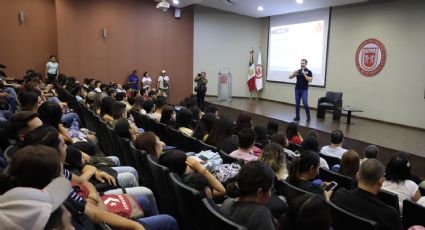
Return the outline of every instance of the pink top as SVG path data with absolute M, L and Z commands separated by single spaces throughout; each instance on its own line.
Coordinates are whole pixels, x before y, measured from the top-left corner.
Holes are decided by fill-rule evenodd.
M 236 158 L 244 160 L 245 163 L 252 161 L 258 160 L 258 157 L 253 155 L 252 154 L 248 152 L 242 151 L 238 149 L 238 150 L 233 151 L 230 155 L 231 156 L 236 157 Z

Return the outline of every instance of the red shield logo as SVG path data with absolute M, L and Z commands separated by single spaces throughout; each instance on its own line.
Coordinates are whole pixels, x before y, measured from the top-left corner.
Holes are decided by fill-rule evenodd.
M 383 68 L 385 64 L 386 60 L 386 51 L 384 46 L 382 42 L 376 39 L 367 39 L 361 43 L 357 50 L 355 58 L 356 66 L 361 74 L 367 77 L 371 77 L 377 75 Z

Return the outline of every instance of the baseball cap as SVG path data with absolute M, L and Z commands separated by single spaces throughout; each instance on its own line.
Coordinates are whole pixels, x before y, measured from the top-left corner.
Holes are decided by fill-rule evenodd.
M 14 229 L 18 230 L 23 229 L 43 230 L 49 219 L 52 212 L 59 208 L 69 195 L 72 189 L 69 181 L 65 178 L 60 177 L 53 180 L 42 190 L 34 188 L 24 187 L 18 187 L 12 189 L 0 196 L 0 226 L 5 229 Z

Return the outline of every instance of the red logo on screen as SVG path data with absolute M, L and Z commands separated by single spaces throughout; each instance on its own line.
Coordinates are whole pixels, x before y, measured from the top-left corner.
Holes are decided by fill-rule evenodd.
M 361 74 L 367 77 L 371 77 L 377 75 L 383 68 L 385 64 L 387 55 L 385 47 L 381 41 L 371 38 L 373 39 L 368 39 L 362 42 L 359 46 L 356 53 L 355 58 L 356 67 Z

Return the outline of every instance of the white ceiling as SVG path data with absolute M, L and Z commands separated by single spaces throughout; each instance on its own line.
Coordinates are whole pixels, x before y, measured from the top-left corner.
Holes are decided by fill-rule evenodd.
M 172 0 L 167 0 L 170 4 L 180 8 L 190 5 L 195 4 L 218 9 L 248 16 L 253 17 L 265 17 L 275 15 L 291 13 L 310 10 L 331 7 L 345 5 L 368 2 L 375 2 L 378 0 L 304 0 L 304 4 L 297 4 L 295 0 L 180 0 L 180 5 L 174 5 Z M 261 12 L 257 10 L 257 6 L 261 6 L 265 9 Z M 233 1 L 234 6 L 230 6 Z

